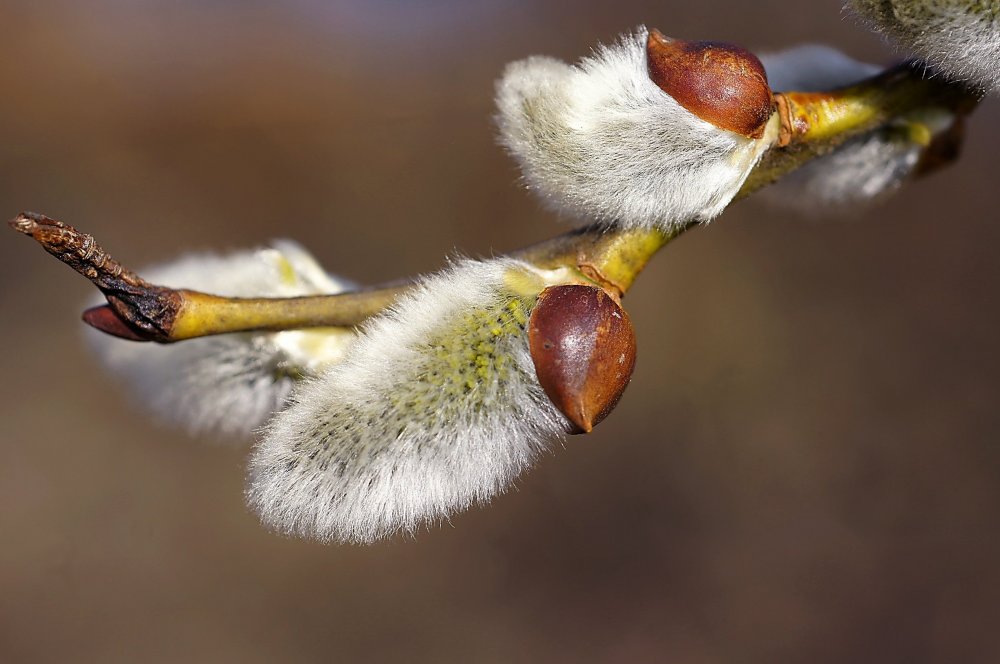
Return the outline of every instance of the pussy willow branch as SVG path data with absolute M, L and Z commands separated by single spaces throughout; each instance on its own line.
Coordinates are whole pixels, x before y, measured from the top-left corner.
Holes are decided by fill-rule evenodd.
M 23 213 L 10 222 L 13 228 L 36 239 L 46 250 L 92 281 L 106 297 L 109 304 L 86 311 L 83 319 L 101 330 L 130 339 L 165 343 L 203 336 L 241 331 L 354 326 L 387 307 L 411 286 L 405 284 L 331 295 L 284 298 L 227 298 L 189 290 L 176 290 L 149 283 L 114 260 L 89 235 L 43 215 Z M 770 121 L 778 125 L 778 139 L 750 175 L 735 200 L 742 199 L 857 135 L 877 129 L 918 109 L 943 108 L 961 117 L 976 107 L 981 95 L 965 86 L 923 76 L 924 68 L 917 63 L 905 63 L 855 85 L 822 93 L 775 93 L 775 110 Z M 655 252 L 698 223 L 692 222 L 670 230 L 626 230 L 596 226 L 575 230 L 509 254 L 544 269 L 573 268 L 583 279 L 598 283 L 617 296 L 625 294 Z
M 973 111 L 983 96 L 982 91 L 938 77 L 928 78 L 926 65 L 917 61 L 907 61 L 853 85 L 825 92 L 788 92 L 775 94 L 777 113 L 781 119 L 781 129 L 777 148 L 768 151 L 744 184 L 736 199 L 742 198 L 776 181 L 814 158 L 827 154 L 852 137 L 885 125 L 918 109 L 943 108 L 962 118 Z
M 349 292 L 332 296 L 312 296 L 288 298 L 228 298 L 186 289 L 173 289 L 149 283 L 111 258 L 92 236 L 61 222 L 36 213 L 24 212 L 9 223 L 12 228 L 33 238 L 47 251 L 93 282 L 108 300 L 108 304 L 85 312 L 86 321 L 106 331 L 134 340 L 157 341 L 163 343 L 210 335 L 251 330 L 279 330 L 312 327 L 351 327 L 385 308 L 400 294 L 410 288 L 406 284 Z M 116 315 L 127 327 L 106 328 L 116 325 Z

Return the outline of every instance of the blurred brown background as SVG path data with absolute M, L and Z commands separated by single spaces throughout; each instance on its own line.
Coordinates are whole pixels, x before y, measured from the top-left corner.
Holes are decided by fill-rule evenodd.
M 637 373 L 617 412 L 591 436 L 571 439 L 489 507 L 459 515 L 445 528 L 365 548 L 326 546 L 280 538 L 262 530 L 242 502 L 244 447 L 191 439 L 152 423 L 84 351 L 78 314 L 91 288 L 21 236 L 2 234 L 2 436 L 0 449 L 0 661 L 227 661 L 1000 662 L 998 323 L 1000 225 L 995 207 L 1000 104 L 990 99 L 972 119 L 964 160 L 873 208 L 819 221 L 750 200 L 662 253 L 627 298 L 641 346 Z M 0 215 L 30 208 L 93 232 L 117 258 L 137 267 L 194 248 L 235 248 L 286 235 L 306 243 L 331 270 L 367 283 L 435 269 L 455 249 L 478 256 L 509 249 L 557 232 L 561 224 L 519 188 L 513 162 L 494 144 L 491 83 L 507 61 L 538 52 L 573 59 L 642 21 L 677 36 L 737 41 L 759 50 L 823 40 L 862 58 L 887 62 L 892 53 L 841 13 L 838 1 L 479 2 L 395 1 L 177 2 L 0 3 Z

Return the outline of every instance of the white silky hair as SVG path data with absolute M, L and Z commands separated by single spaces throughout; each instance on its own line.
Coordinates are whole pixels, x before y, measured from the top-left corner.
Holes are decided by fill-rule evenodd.
M 880 130 L 864 134 L 850 140 L 829 154 L 806 164 L 761 192 L 767 201 L 814 215 L 834 211 L 839 208 L 870 202 L 893 192 L 912 174 L 919 161 L 924 146 L 907 140 L 898 133 L 890 130 Z
M 774 122 L 761 139 L 752 139 L 714 126 L 685 109 L 651 80 L 647 66 L 647 28 L 641 27 L 633 34 L 622 36 L 616 44 L 601 47 L 574 66 L 540 55 L 509 64 L 496 87 L 500 139 L 520 164 L 527 185 L 552 206 L 585 220 L 636 228 L 659 227 L 668 231 L 692 221 L 708 221 L 721 213 L 736 194 L 755 164 L 774 139 Z
M 186 340 L 172 344 L 140 343 L 119 339 L 88 328 L 88 340 L 102 362 L 125 381 L 136 401 L 166 423 L 182 426 L 193 434 L 213 433 L 245 438 L 285 404 L 295 382 L 305 375 L 314 375 L 343 355 L 355 335 L 348 330 L 339 328 L 277 332 L 238 333 Z M 193 254 L 139 272 L 150 282 L 175 288 L 187 288 L 224 296 L 243 297 L 284 297 L 341 292 L 352 284 L 328 275 L 302 247 L 292 241 L 278 240 L 267 248 L 224 255 Z
M 852 84 L 879 73 L 882 69 L 876 65 L 859 61 L 834 48 L 819 44 L 803 44 L 776 52 L 760 54 L 759 58 L 765 69 L 769 83 L 773 90 L 781 92 L 795 91 L 800 92 L 814 92 L 828 90 Z
M 925 146 L 910 139 L 906 130 L 906 122 L 920 122 L 932 135 L 949 127 L 954 117 L 943 110 L 927 109 L 916 113 L 893 126 L 883 127 L 850 139 L 829 154 L 812 160 L 761 192 L 765 201 L 814 214 L 846 206 L 861 204 L 877 199 L 894 191 L 911 175 L 918 164 Z M 855 60 L 835 49 L 822 45 L 808 44 L 760 56 L 773 89 L 780 91 L 816 92 L 850 85 L 882 71 L 877 66 Z
M 537 275 L 539 271 L 509 258 L 482 262 L 464 261 L 424 281 L 387 311 L 369 321 L 343 361 L 295 390 L 291 405 L 271 420 L 250 461 L 247 500 L 266 525 L 282 533 L 329 541 L 365 543 L 401 532 L 410 533 L 501 492 L 542 452 L 569 430 L 567 421 L 550 402 L 538 382 L 528 348 L 525 319 L 538 293 L 523 294 L 511 285 L 511 275 Z
M 993 0 L 850 0 L 849 4 L 877 31 L 883 34 L 903 49 L 919 56 L 954 80 L 970 81 L 987 88 L 1000 87 L 1000 4 Z

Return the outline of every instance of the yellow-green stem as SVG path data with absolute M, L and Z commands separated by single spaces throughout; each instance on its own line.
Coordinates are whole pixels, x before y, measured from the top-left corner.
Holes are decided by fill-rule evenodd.
M 376 290 L 352 292 L 331 296 L 327 295 L 286 298 L 228 298 L 187 290 L 178 291 L 181 295 L 181 305 L 169 334 L 169 341 L 177 341 L 204 336 L 250 330 L 269 330 L 274 331 L 313 327 L 351 327 L 386 308 L 401 294 L 410 289 L 411 285 L 400 285 Z

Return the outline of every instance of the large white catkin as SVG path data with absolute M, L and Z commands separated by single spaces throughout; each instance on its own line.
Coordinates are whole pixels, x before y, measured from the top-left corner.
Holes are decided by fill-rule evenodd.
M 503 491 L 544 450 L 567 431 L 567 421 L 547 399 L 536 377 L 526 338 L 527 317 L 538 294 L 510 287 L 510 275 L 532 273 L 531 268 L 507 258 L 481 262 L 465 261 L 440 274 L 425 279 L 414 292 L 368 323 L 343 361 L 295 391 L 291 405 L 273 418 L 250 461 L 247 498 L 266 525 L 283 533 L 328 541 L 368 542 L 399 532 L 410 533 Z
M 850 0 L 848 5 L 861 15 L 871 27 L 885 35 L 902 49 L 925 60 L 953 79 L 974 82 L 987 88 L 1000 87 L 1000 4 L 993 0 Z
M 909 139 L 905 126 L 901 124 L 865 133 L 850 140 L 829 154 L 811 161 L 761 192 L 765 200 L 815 215 L 829 208 L 863 203 L 892 192 L 910 176 L 919 162 L 924 146 Z M 855 83 L 880 71 L 879 67 L 854 60 L 834 49 L 819 45 L 804 45 L 779 52 L 760 56 L 774 90 L 807 92 L 827 90 Z M 906 120 L 920 123 L 934 134 L 947 129 L 955 118 L 943 109 L 924 109 Z
M 612 45 L 599 48 L 574 66 L 548 57 L 533 57 L 510 64 L 496 86 L 500 140 L 519 162 L 527 185 L 553 206 L 581 218 L 584 223 L 598 221 L 619 226 L 672 229 L 692 221 L 708 221 L 724 211 L 774 137 L 770 132 L 755 140 L 719 128 L 695 116 L 657 86 L 648 76 L 646 51 L 647 29 L 641 28 Z
M 758 56 L 764 66 L 770 86 L 777 92 L 786 91 L 811 92 L 828 90 L 851 84 L 879 73 L 883 69 L 878 66 L 853 59 L 837 49 L 819 44 L 804 44 L 772 53 L 765 53 Z
M 167 423 L 184 427 L 192 433 L 216 433 L 245 438 L 285 404 L 294 384 L 302 375 L 314 374 L 341 356 L 354 336 L 346 330 L 294 331 L 275 333 L 238 333 L 189 340 L 168 345 L 121 340 L 88 328 L 88 341 L 106 366 L 124 379 L 136 401 Z M 220 295 L 242 297 L 281 297 L 340 292 L 351 285 L 326 274 L 306 251 L 291 241 L 277 241 L 272 248 L 222 255 L 206 254 L 189 255 L 172 262 L 139 271 L 148 281 L 176 288 L 188 288 Z

